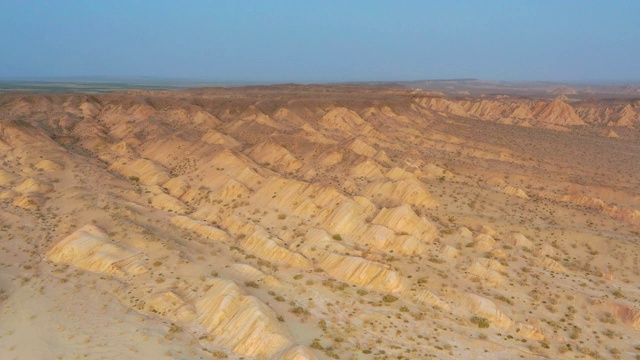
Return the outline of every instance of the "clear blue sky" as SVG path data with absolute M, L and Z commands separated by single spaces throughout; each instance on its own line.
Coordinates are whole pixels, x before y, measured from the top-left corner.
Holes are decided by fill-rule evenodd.
M 553 81 L 640 80 L 640 0 L 495 1 L 308 1 L 180 1 L 146 0 L 132 1 L 0 0 L 0 78 L 95 76 L 140 76 L 160 78 L 183 78 L 216 81 L 298 82 L 437 79 L 450 78 L 476 78 L 494 80 L 549 80 Z

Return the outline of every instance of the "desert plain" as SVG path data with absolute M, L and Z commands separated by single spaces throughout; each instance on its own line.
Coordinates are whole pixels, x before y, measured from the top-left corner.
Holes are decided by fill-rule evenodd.
M 0 96 L 0 359 L 279 359 L 640 359 L 640 94 L 632 88 L 602 95 L 561 89 L 544 93 L 510 92 L 445 92 L 394 86 L 354 85 L 286 85 L 180 90 L 126 90 L 105 94 L 8 92 Z

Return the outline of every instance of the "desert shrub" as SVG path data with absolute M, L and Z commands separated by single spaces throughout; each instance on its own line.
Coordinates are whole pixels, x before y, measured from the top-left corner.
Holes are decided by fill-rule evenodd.
M 323 350 L 323 348 L 320 343 L 320 340 L 316 338 L 314 339 L 313 339 L 311 344 L 310 347 L 316 349 Z
M 474 324 L 475 324 L 480 328 L 488 328 L 490 325 L 489 319 L 475 315 L 471 317 L 470 321 Z
M 382 300 L 387 303 L 389 303 L 397 301 L 399 299 L 396 296 L 389 294 L 382 296 Z
M 227 356 L 225 352 L 218 350 L 216 350 L 211 353 L 213 357 L 218 358 L 227 358 Z
M 177 333 L 182 332 L 182 328 L 179 326 L 175 324 L 172 324 L 169 330 L 170 333 Z
M 503 295 L 497 295 L 496 298 L 497 299 L 510 305 L 513 305 L 513 301 L 510 299 Z
M 302 315 L 307 313 L 307 311 L 304 307 L 300 306 L 294 306 L 296 307 L 292 307 L 289 311 L 294 314 L 297 315 Z

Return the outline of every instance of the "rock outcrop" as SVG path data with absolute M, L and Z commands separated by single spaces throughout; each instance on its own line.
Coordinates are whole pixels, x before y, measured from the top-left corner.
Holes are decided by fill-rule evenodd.
M 139 251 L 122 244 L 112 241 L 105 231 L 94 225 L 85 225 L 60 241 L 47 253 L 47 258 L 54 263 L 72 265 L 84 270 L 118 276 L 142 274 L 148 270 L 141 262 Z

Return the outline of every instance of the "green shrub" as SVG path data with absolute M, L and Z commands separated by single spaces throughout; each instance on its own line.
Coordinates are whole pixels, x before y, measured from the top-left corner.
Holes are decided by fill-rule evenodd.
M 396 301 L 399 299 L 396 296 L 389 294 L 383 296 L 382 300 L 387 303 L 391 303 Z
M 472 316 L 470 320 L 473 324 L 475 324 L 480 328 L 489 328 L 490 324 L 489 320 L 483 317 L 477 316 Z

